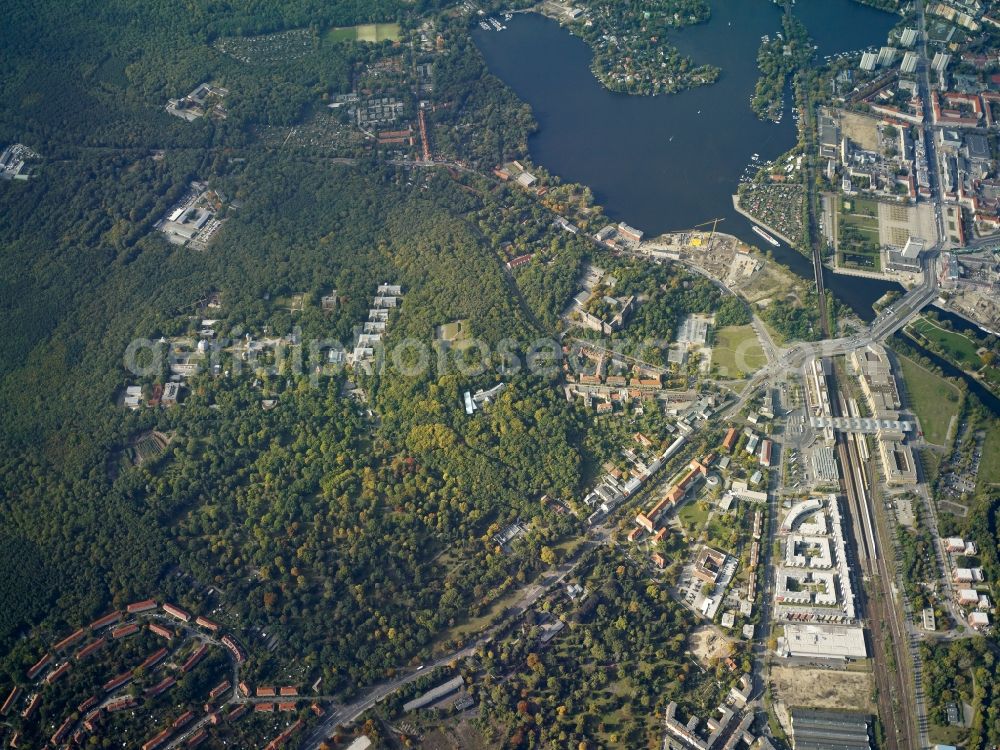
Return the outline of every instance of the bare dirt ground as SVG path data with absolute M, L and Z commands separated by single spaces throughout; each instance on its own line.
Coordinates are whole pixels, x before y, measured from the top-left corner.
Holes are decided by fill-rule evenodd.
M 870 672 L 851 672 L 834 670 L 776 666 L 770 670 L 770 681 L 776 697 L 789 706 L 794 706 L 804 702 L 811 707 L 820 708 L 871 711 L 875 710 L 872 700 L 873 682 Z
M 865 115 L 837 109 L 836 113 L 839 118 L 842 135 L 846 137 L 863 149 L 871 151 L 878 151 L 878 141 L 877 126 L 879 119 Z
M 468 718 L 462 718 L 456 723 L 448 723 L 425 734 L 419 746 L 423 750 L 486 750 L 490 747 L 490 743 L 472 724 Z
M 692 632 L 689 643 L 692 654 L 702 663 L 707 666 L 714 661 L 728 656 L 732 650 L 731 640 L 716 632 L 712 627 L 704 626 Z

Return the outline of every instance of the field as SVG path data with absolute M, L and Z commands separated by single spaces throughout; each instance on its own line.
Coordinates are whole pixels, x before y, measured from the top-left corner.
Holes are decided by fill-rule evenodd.
M 978 346 L 973 340 L 962 334 L 946 330 L 923 316 L 912 323 L 911 328 L 925 338 L 931 343 L 931 348 L 954 362 L 961 368 L 973 372 L 978 371 L 982 366 L 982 362 L 977 353 Z
M 837 218 L 837 251 L 842 254 L 842 263 L 847 266 L 876 271 L 880 270 L 878 204 L 870 199 L 849 198 L 841 200 L 839 214 Z
M 940 376 L 932 372 L 910 359 L 900 356 L 903 375 L 912 406 L 918 417 L 926 439 L 930 442 L 939 445 L 945 445 L 948 438 L 949 426 L 960 410 L 961 397 L 959 389 Z
M 349 27 L 337 27 L 330 30 L 327 34 L 326 39 L 332 42 L 353 41 L 375 43 L 386 41 L 398 41 L 400 36 L 400 28 L 398 23 L 382 23 L 380 24 L 361 24 Z
M 866 672 L 854 672 L 773 666 L 770 672 L 770 680 L 776 692 L 776 697 L 790 707 L 807 700 L 810 706 L 818 708 L 870 711 L 874 710 L 871 699 L 873 690 L 871 674 Z
M 470 335 L 469 326 L 469 321 L 467 320 L 458 320 L 438 326 L 436 330 L 436 339 L 451 342 L 467 339 Z
M 990 486 L 1000 486 L 1000 424 L 994 419 L 989 426 L 983 448 L 983 453 L 980 465 L 980 470 L 977 478 L 978 488 L 982 490 Z
M 766 365 L 766 358 L 752 326 L 728 326 L 715 331 L 715 340 L 712 350 L 712 360 L 720 375 L 737 378 L 745 377 Z
M 875 151 L 879 148 L 877 128 L 878 119 L 870 116 L 841 110 L 838 113 L 842 134 L 865 150 Z

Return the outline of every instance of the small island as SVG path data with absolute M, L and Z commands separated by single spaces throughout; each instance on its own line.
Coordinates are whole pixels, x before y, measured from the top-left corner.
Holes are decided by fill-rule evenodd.
M 581 0 L 574 5 L 543 1 L 537 8 L 541 13 L 567 24 L 571 32 L 582 38 L 592 47 L 594 54 L 592 69 L 598 80 L 611 91 L 637 95 L 668 94 L 716 82 L 721 72 L 719 68 L 709 65 L 697 65 L 667 41 L 667 32 L 707 21 L 710 16 L 710 8 L 706 0 L 645 0 L 641 3 L 625 5 L 611 0 Z

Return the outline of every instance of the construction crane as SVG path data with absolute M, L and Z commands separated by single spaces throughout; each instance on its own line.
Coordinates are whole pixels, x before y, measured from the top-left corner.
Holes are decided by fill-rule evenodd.
M 712 230 L 708 239 L 708 244 L 710 248 L 711 242 L 714 237 L 718 223 L 725 220 L 725 217 L 721 217 L 713 220 L 710 220 L 697 225 L 692 228 L 692 231 L 696 230 L 709 224 L 712 224 Z

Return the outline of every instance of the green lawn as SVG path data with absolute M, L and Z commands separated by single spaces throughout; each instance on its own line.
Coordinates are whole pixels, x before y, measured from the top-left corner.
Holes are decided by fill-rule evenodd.
M 375 43 L 385 41 L 398 41 L 400 36 L 400 28 L 398 23 L 383 23 L 379 24 L 360 24 L 356 26 L 334 28 L 327 32 L 326 39 L 331 42 L 354 41 Z
M 876 201 L 868 198 L 845 198 L 841 203 L 842 211 L 863 216 L 873 217 L 877 217 L 878 209 L 878 205 Z
M 1000 423 L 996 420 L 991 420 L 983 448 L 983 454 L 977 479 L 978 489 L 982 490 L 991 485 L 1000 485 Z
M 709 507 L 702 508 L 700 503 L 696 500 L 691 499 L 681 506 L 677 513 L 678 518 L 684 526 L 689 536 L 693 535 L 705 525 L 710 511 Z
M 837 248 L 840 255 L 840 265 L 871 271 L 881 271 L 878 210 L 876 202 L 869 199 L 845 199 L 841 201 L 838 219 L 838 239 Z
M 940 445 L 945 444 L 951 419 L 958 414 L 961 403 L 961 394 L 959 389 L 938 375 L 928 370 L 913 360 L 899 356 L 904 379 L 911 403 L 926 437 L 929 442 Z
M 921 317 L 912 323 L 912 329 L 926 338 L 931 342 L 932 348 L 952 360 L 961 368 L 974 372 L 979 370 L 982 366 L 982 362 L 977 353 L 978 346 L 973 340 L 962 334 L 944 329 L 925 317 Z
M 744 377 L 762 368 L 767 362 L 752 325 L 724 327 L 716 331 L 714 345 L 712 351 L 712 360 L 720 375 L 737 378 Z
M 845 225 L 851 226 L 862 232 L 873 234 L 877 240 L 879 222 L 876 218 L 854 214 L 842 214 L 842 220 Z

